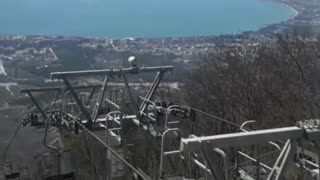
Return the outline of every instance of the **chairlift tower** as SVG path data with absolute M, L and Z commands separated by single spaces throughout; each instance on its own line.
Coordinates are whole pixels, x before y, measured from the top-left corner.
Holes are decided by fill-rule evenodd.
M 81 71 L 51 72 L 51 79 L 58 79 L 63 81 L 63 85 L 56 87 L 25 89 L 21 91 L 29 96 L 37 109 L 36 113 L 38 118 L 28 116 L 26 123 L 30 122 L 39 127 L 46 127 L 53 126 L 59 129 L 66 129 L 76 135 L 85 133 L 103 147 L 105 157 L 97 153 L 92 154 L 96 157 L 106 159 L 106 163 L 103 167 L 106 173 L 106 180 L 117 179 L 132 173 L 139 179 L 152 179 L 138 167 L 132 166 L 126 159 L 128 152 L 124 151 L 123 144 L 125 140 L 123 134 L 128 123 L 132 124 L 160 142 L 160 146 L 158 179 L 168 180 L 173 178 L 188 179 L 193 178 L 190 172 L 193 168 L 199 169 L 203 179 L 213 179 L 224 180 L 231 179 L 254 180 L 278 180 L 282 177 L 288 162 L 295 162 L 298 167 L 310 173 L 316 180 L 320 180 L 319 169 L 319 150 L 315 147 L 313 151 L 305 150 L 301 145 L 301 141 L 315 145 L 320 138 L 320 120 L 310 120 L 299 122 L 296 126 L 261 130 L 251 130 L 245 127 L 255 121 L 247 121 L 240 125 L 236 125 L 238 132 L 233 133 L 198 137 L 192 134 L 184 138 L 180 125 L 183 119 L 195 119 L 196 110 L 191 107 L 172 104 L 165 107 L 154 100 L 155 94 L 165 74 L 173 70 L 173 66 L 163 66 L 149 67 L 139 66 L 135 58 L 131 56 L 128 60 L 131 66 L 127 68 Z M 144 96 L 136 96 L 132 91 L 128 77 L 143 73 L 154 73 L 155 77 L 148 90 Z M 276 158 L 272 165 L 260 159 L 260 152 L 256 157 L 244 147 L 258 145 L 270 146 L 274 149 Z M 188 166 L 178 175 L 172 175 L 167 172 L 167 159 L 174 156 Z M 56 93 L 52 103 L 45 107 L 40 105 L 33 93 L 51 91 Z M 103 78 L 102 83 L 94 85 L 82 85 L 79 80 L 87 77 Z M 165 146 L 167 141 L 173 141 L 178 148 L 174 149 Z M 115 79 L 123 81 L 115 85 L 111 84 Z M 45 143 L 48 148 L 54 151 L 54 147 L 49 144 Z M 128 98 L 129 102 L 123 103 L 124 95 Z M 221 118 L 215 118 L 221 121 L 235 125 Z M 171 116 L 179 117 L 181 121 L 176 118 L 172 121 Z M 249 161 L 251 164 L 243 164 L 243 161 Z M 234 154 L 230 155 L 230 149 L 233 149 Z M 131 111 L 125 111 L 128 105 Z M 136 101 L 139 97 L 141 102 Z

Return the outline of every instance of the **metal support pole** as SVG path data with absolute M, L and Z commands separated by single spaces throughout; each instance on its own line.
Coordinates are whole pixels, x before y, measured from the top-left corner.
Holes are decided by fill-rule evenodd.
M 164 74 L 164 71 L 161 71 L 157 73 L 157 75 L 154 80 L 152 85 L 149 90 L 145 98 L 145 99 L 150 100 L 151 100 L 156 90 L 157 89 Z M 147 102 L 145 100 L 141 103 L 140 108 L 140 112 L 143 112 L 144 113 L 147 106 Z
M 35 105 L 36 107 L 39 111 L 43 117 L 45 121 L 47 118 L 47 116 L 46 115 L 36 100 L 33 96 L 31 92 L 29 91 L 27 91 L 28 96 L 30 97 L 32 101 Z
M 125 85 L 126 88 L 130 99 L 133 105 L 135 111 L 138 111 L 139 107 L 138 104 L 134 98 L 128 82 L 128 80 L 125 74 L 123 74 L 123 77 Z
M 81 111 L 87 119 L 87 123 L 86 126 L 89 130 L 90 129 L 92 128 L 92 124 L 93 122 L 89 113 L 85 107 L 84 107 L 82 103 L 72 86 L 68 80 L 65 76 L 62 76 L 62 80 L 63 80 L 67 88 L 70 92 L 72 96 L 76 102 L 78 104 Z
M 289 156 L 289 155 L 292 151 L 291 140 L 287 140 L 285 145 L 284 146 L 271 171 L 267 179 L 268 180 L 279 180 L 281 176 L 285 165 Z
M 99 96 L 97 100 L 91 117 L 94 122 L 97 118 L 99 111 L 101 107 L 102 102 L 104 97 L 105 91 L 107 87 L 109 77 L 108 79 L 108 75 L 106 75 L 102 86 L 100 92 Z
M 96 90 L 96 87 L 93 87 L 90 92 L 88 99 L 88 101 L 86 105 L 87 106 L 91 105 L 90 104 L 90 102 Z

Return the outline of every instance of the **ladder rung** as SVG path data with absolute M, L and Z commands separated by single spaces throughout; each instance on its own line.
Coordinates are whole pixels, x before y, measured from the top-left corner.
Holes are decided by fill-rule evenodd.
M 109 128 L 111 129 L 107 129 L 110 131 L 121 130 L 121 128 Z
M 179 121 L 170 121 L 172 122 L 168 122 L 168 124 L 177 124 L 181 122 Z
M 168 155 L 180 153 L 180 150 L 173 150 L 175 151 L 170 151 L 164 152 L 165 157 L 167 155 Z

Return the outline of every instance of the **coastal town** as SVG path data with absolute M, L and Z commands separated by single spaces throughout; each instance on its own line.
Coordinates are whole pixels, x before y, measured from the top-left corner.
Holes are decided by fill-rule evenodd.
M 80 58 L 80 54 L 73 51 L 89 53 L 94 62 L 89 64 L 96 64 L 96 68 L 111 66 L 118 66 L 129 54 L 152 57 L 152 59 L 167 59 L 166 62 L 180 63 L 178 64 L 186 67 L 188 63 L 198 60 L 202 56 L 217 50 L 222 47 L 230 47 L 246 45 L 247 46 L 255 46 L 262 42 L 276 41 L 279 34 L 290 33 L 295 33 L 305 35 L 311 38 L 317 37 L 317 32 L 320 28 L 320 4 L 315 0 L 302 1 L 296 0 L 277 0 L 295 11 L 295 16 L 283 22 L 266 26 L 256 31 L 250 31 L 237 34 L 214 36 L 180 37 L 154 38 L 128 38 L 122 39 L 100 38 L 73 37 L 53 36 L 43 36 L 39 35 L 29 36 L 0 36 L 0 74 L 10 76 L 1 77 L 2 79 L 15 78 L 20 81 L 22 77 L 19 78 L 19 70 L 24 74 L 23 78 L 30 76 L 34 73 L 47 72 L 63 67 L 59 60 L 72 57 L 71 53 L 79 55 L 77 58 L 86 59 L 87 54 Z M 67 53 L 65 50 L 71 50 Z M 88 63 L 83 66 L 87 67 Z
M 33 36 L 28 37 L 20 36 L 0 36 L 0 41 L 2 42 L 6 41 L 19 42 L 23 44 L 33 43 L 42 44 L 59 41 L 70 41 L 74 40 L 79 41 L 85 41 L 81 46 L 93 48 L 105 48 L 110 51 L 113 50 L 119 52 L 131 51 L 135 53 L 151 53 L 155 55 L 168 54 L 173 54 L 178 56 L 185 55 L 203 54 L 213 49 L 218 46 L 231 46 L 245 44 L 250 44 L 254 45 L 257 41 L 270 41 L 277 37 L 277 34 L 282 33 L 303 33 L 312 36 L 316 35 L 316 31 L 320 28 L 320 12 L 319 3 L 315 0 L 302 1 L 294 0 L 277 0 L 280 2 L 290 7 L 294 11 L 295 16 L 286 21 L 275 24 L 268 25 L 256 31 L 245 32 L 238 34 L 214 36 L 181 37 L 153 38 L 136 38 L 116 39 L 116 40 L 107 38 L 59 37 Z M 18 50 L 17 55 L 21 54 L 21 50 Z M 0 50 L 7 47 L 0 46 Z M 52 54 L 52 49 L 47 52 Z M 13 46 L 9 48 L 15 48 Z

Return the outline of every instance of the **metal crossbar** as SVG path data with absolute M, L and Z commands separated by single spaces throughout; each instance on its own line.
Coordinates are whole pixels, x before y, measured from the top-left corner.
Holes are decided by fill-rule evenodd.
M 115 75 L 130 74 L 143 73 L 161 71 L 165 71 L 163 72 L 171 71 L 173 70 L 173 66 L 160 66 L 158 67 L 144 67 L 136 68 L 130 67 L 132 68 L 113 69 L 97 70 L 77 71 L 57 72 L 51 73 L 51 79 L 63 79 L 61 78 L 66 77 L 70 78 L 72 77 L 91 76 L 96 76 Z
M 305 134 L 309 134 L 308 135 L 309 140 L 318 139 L 320 135 L 320 129 L 310 130 L 305 130 L 299 127 L 293 126 L 294 127 L 277 128 L 273 129 L 261 130 L 246 132 L 233 133 L 220 135 L 200 137 L 194 138 L 186 138 L 181 140 L 180 149 L 182 151 L 188 151 L 192 152 L 196 151 L 200 149 L 200 144 L 203 142 L 209 142 L 213 148 L 231 147 L 243 145 L 260 144 L 268 143 L 270 141 L 283 140 L 290 139 L 294 140 L 299 138 L 303 138 Z

